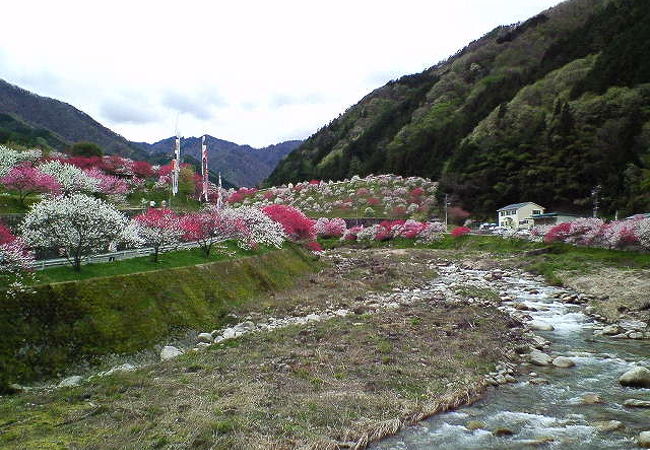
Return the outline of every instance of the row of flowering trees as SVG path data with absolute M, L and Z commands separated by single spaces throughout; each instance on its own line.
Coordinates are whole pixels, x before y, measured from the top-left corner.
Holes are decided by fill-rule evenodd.
M 80 193 L 100 195 L 114 203 L 124 204 L 128 194 L 147 189 L 168 191 L 171 183 L 171 165 L 163 166 L 153 166 L 145 161 L 136 161 L 116 155 L 84 157 L 67 155 L 55 152 L 45 155 L 39 150 L 19 151 L 0 145 L 0 185 L 7 190 L 16 194 L 21 205 L 25 206 L 25 200 L 31 194 L 67 194 Z M 179 185 L 182 194 L 199 197 L 202 186 L 202 179 L 194 172 L 194 168 L 188 164 L 181 164 Z M 216 186 L 211 185 L 209 190 L 216 200 Z
M 242 188 L 228 191 L 226 201 L 234 205 L 238 204 L 264 206 L 281 204 L 293 206 L 314 216 L 350 213 L 367 217 L 387 216 L 396 218 L 411 217 L 418 214 L 424 217 L 430 214 L 436 203 L 435 195 L 438 184 L 428 179 L 417 177 L 403 177 L 395 175 L 370 175 L 364 178 L 356 177 L 340 181 L 324 181 L 314 180 L 262 190 L 251 188 Z
M 531 230 L 532 240 L 543 241 L 547 243 L 560 242 L 576 245 L 616 249 L 633 248 L 642 248 L 650 251 L 650 218 L 639 216 L 624 220 L 607 222 L 597 218 L 584 218 L 550 227 L 536 227 Z
M 215 243 L 236 239 L 242 248 L 254 248 L 261 244 L 280 247 L 285 236 L 282 226 L 262 211 L 256 208 L 218 209 L 210 207 L 201 211 L 180 215 L 168 209 L 152 209 L 129 220 L 110 204 L 100 199 L 82 194 L 73 194 L 49 198 L 35 205 L 26 216 L 20 227 L 22 238 L 31 247 L 37 249 L 57 249 L 61 256 L 67 258 L 75 270 L 80 270 L 83 260 L 91 255 L 112 249 L 119 245 L 130 247 L 150 246 L 154 249 L 153 256 L 157 262 L 161 248 L 185 241 L 196 242 L 208 258 Z

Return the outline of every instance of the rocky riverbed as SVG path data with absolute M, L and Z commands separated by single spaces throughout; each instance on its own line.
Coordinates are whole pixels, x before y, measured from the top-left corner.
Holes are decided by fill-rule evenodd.
M 194 396 L 218 386 L 217 405 L 239 402 L 234 414 L 239 437 L 234 440 L 227 431 L 215 440 L 263 447 L 263 441 L 286 449 L 299 443 L 325 447 L 361 447 L 448 408 L 477 400 L 486 386 L 492 386 L 483 400 L 450 413 L 440 414 L 377 444 L 377 448 L 516 448 L 532 445 L 556 445 L 566 448 L 624 448 L 645 442 L 650 400 L 643 367 L 648 365 L 648 323 L 629 318 L 616 323 L 599 323 L 596 311 L 585 307 L 592 297 L 570 290 L 549 286 L 540 278 L 484 258 L 465 263 L 434 251 L 380 249 L 368 251 L 339 250 L 323 254 L 332 267 L 275 301 L 281 307 L 246 311 L 233 317 L 231 326 L 192 334 L 146 353 L 143 357 L 117 360 L 111 369 L 71 376 L 57 383 L 63 392 L 73 388 L 86 401 L 102 411 L 138 410 L 140 415 L 162 401 L 160 391 L 171 391 L 163 410 L 188 409 L 199 425 L 194 432 L 175 422 L 173 438 L 198 443 L 208 433 L 214 403 L 202 401 L 192 407 L 182 402 L 184 396 Z M 92 426 L 113 430 L 116 446 L 129 440 L 120 421 L 93 420 Z M 96 405 L 94 395 L 121 382 L 120 396 L 127 399 Z M 26 398 L 25 408 L 46 396 L 59 398 L 48 384 Z M 269 418 L 285 418 L 309 429 L 309 437 Z M 261 407 L 248 402 L 262 402 L 270 417 L 260 422 L 250 416 Z M 178 381 L 192 375 L 201 375 L 187 387 Z M 160 424 L 173 419 L 160 413 Z M 139 428 L 141 417 L 128 422 Z M 267 429 L 263 434 L 255 432 L 264 423 Z M 363 419 L 353 419 L 363 409 Z
M 498 289 L 501 308 L 526 323 L 530 332 L 531 346 L 517 349 L 528 360 L 517 366 L 505 364 L 486 378 L 491 385 L 504 385 L 490 392 L 486 398 L 475 405 L 437 416 L 373 447 L 379 449 L 525 448 L 532 445 L 554 445 L 564 449 L 625 448 L 650 445 L 647 437 L 650 426 L 650 360 L 648 323 L 638 320 L 624 320 L 619 323 L 609 324 L 597 321 L 605 318 L 584 307 L 592 298 L 574 291 L 548 286 L 540 278 L 515 270 L 482 271 L 451 264 L 441 270 L 439 291 L 452 290 L 454 286 L 471 284 Z

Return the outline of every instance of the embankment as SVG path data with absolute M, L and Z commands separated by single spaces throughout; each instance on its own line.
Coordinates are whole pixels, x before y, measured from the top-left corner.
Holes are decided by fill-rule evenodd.
M 265 293 L 276 291 L 291 286 L 298 275 L 317 270 L 318 264 L 314 258 L 297 248 L 292 247 L 258 256 L 186 267 L 36 286 L 31 293 L 21 294 L 0 303 L 0 320 L 2 336 L 0 340 L 0 386 L 15 382 L 24 382 L 57 375 L 67 366 L 82 361 L 91 362 L 106 354 L 136 352 L 171 336 L 182 334 L 188 330 L 214 328 L 225 321 L 225 316 L 241 305 Z

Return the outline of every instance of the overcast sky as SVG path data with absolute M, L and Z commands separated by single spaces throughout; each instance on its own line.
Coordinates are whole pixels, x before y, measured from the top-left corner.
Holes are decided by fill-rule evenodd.
M 109 1 L 23 0 L 4 3 L 0 33 L 0 78 L 29 90 L 70 103 L 130 140 L 154 142 L 174 134 L 177 115 L 181 133 L 186 136 L 208 134 L 238 143 L 262 146 L 286 140 L 305 138 L 330 121 L 370 91 L 399 76 L 425 70 L 500 24 L 507 24 L 526 19 L 561 2 L 557 0 L 367 0 L 291 1 L 287 0 L 171 1 L 113 0 Z

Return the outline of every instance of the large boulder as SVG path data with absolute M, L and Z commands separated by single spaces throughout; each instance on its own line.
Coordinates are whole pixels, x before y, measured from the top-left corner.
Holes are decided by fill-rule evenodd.
M 628 399 L 623 402 L 623 405 L 627 407 L 642 408 L 650 408 L 650 400 L 630 399 Z
M 644 367 L 637 367 L 624 373 L 619 379 L 620 384 L 624 386 L 631 387 L 646 388 L 650 388 L 650 370 Z
M 644 431 L 639 434 L 638 443 L 640 447 L 649 448 L 650 448 L 650 431 Z
M 554 327 L 550 324 L 538 321 L 533 321 L 528 324 L 529 326 L 532 330 L 541 331 L 553 331 Z
M 80 385 L 83 380 L 83 377 L 79 376 L 71 376 L 67 378 L 66 378 L 59 383 L 57 387 L 72 387 Z
M 551 364 L 553 360 L 549 355 L 545 353 L 538 350 L 532 350 L 529 355 L 531 363 L 535 365 L 542 366 L 547 366 Z
M 211 333 L 203 332 L 205 333 L 202 333 L 198 334 L 197 339 L 199 342 L 206 343 L 211 343 L 213 342 L 213 338 Z
M 593 424 L 599 431 L 604 432 L 609 432 L 622 429 L 624 428 L 624 424 L 622 422 L 615 420 L 609 420 L 605 421 L 600 421 Z
M 173 346 L 164 346 L 160 353 L 160 357 L 161 361 L 165 361 L 174 358 L 183 354 L 183 352 L 179 349 Z
M 557 367 L 562 368 L 569 368 L 575 366 L 575 362 L 571 359 L 567 357 L 561 356 L 559 356 L 554 359 L 553 358 L 552 364 Z

